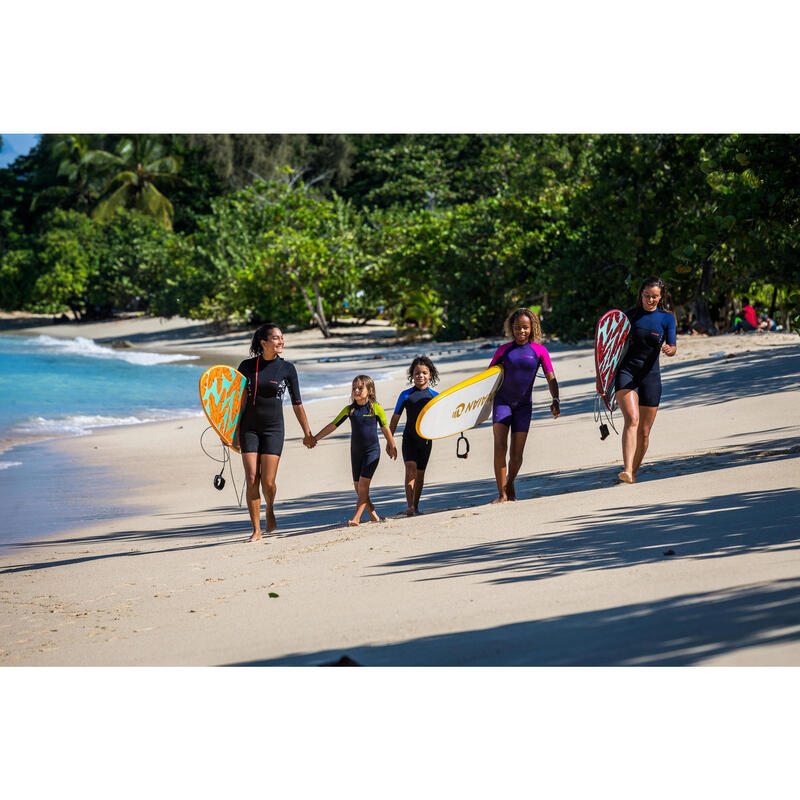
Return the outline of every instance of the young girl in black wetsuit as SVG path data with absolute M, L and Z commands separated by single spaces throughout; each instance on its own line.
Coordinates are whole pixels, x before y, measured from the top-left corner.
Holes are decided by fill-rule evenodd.
M 419 436 L 416 431 L 416 421 L 422 409 L 437 393 L 430 388 L 438 382 L 438 372 L 431 359 L 426 356 L 419 356 L 413 360 L 408 370 L 408 380 L 414 385 L 400 394 L 389 426 L 390 432 L 394 434 L 403 410 L 406 409 L 406 421 L 402 442 L 402 452 L 405 465 L 405 490 L 407 503 L 406 516 L 412 516 L 419 513 L 419 502 L 423 487 L 425 471 L 432 450 L 432 441 Z
M 351 463 L 354 486 L 358 498 L 356 510 L 352 519 L 348 521 L 348 526 L 358 526 L 363 512 L 367 509 L 372 521 L 381 521 L 369 497 L 369 487 L 379 461 L 380 453 L 377 432 L 378 425 L 387 441 L 387 454 L 392 458 L 396 458 L 397 452 L 392 433 L 388 428 L 385 413 L 381 406 L 377 403 L 374 382 L 368 375 L 359 375 L 354 378 L 352 385 L 351 403 L 343 408 L 333 421 L 327 425 L 312 438 L 313 445 L 336 429 L 348 417 L 351 423 Z
M 280 358 L 284 348 L 284 339 L 279 326 L 267 322 L 255 331 L 250 348 L 252 357 L 242 362 L 237 369 L 248 379 L 236 439 L 242 454 L 247 486 L 246 497 L 253 530 L 249 542 L 261 540 L 259 482 L 264 492 L 266 504 L 266 532 L 271 534 L 277 527 L 274 511 L 274 502 L 276 491 L 276 475 L 284 441 L 284 424 L 282 398 L 287 388 L 291 397 L 293 410 L 302 428 L 306 447 L 313 447 L 312 437 L 300 395 L 297 373 L 294 365 Z
M 676 323 L 668 298 L 665 284 L 660 278 L 652 277 L 644 280 L 640 287 L 636 306 L 625 312 L 631 323 L 628 349 L 620 365 L 615 379 L 616 401 L 624 417 L 622 444 L 624 467 L 617 477 L 625 483 L 635 483 L 638 470 L 649 443 L 649 435 L 656 416 L 661 397 L 661 382 L 659 358 L 661 352 L 670 357 L 676 354 Z

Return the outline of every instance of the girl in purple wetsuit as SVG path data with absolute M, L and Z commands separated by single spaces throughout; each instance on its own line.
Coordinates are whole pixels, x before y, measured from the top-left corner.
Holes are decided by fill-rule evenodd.
M 649 435 L 656 416 L 661 397 L 661 382 L 659 358 L 661 352 L 670 357 L 676 354 L 676 323 L 670 305 L 664 281 L 657 277 L 644 279 L 640 287 L 636 306 L 625 312 L 631 323 L 628 348 L 619 366 L 615 380 L 616 392 L 615 397 L 624 419 L 622 446 L 624 467 L 617 477 L 625 483 L 635 483 L 638 470 L 649 443 Z
M 493 401 L 494 469 L 499 495 L 494 504 L 516 499 L 514 481 L 522 464 L 524 448 L 530 426 L 532 411 L 532 390 L 535 377 L 540 366 L 546 378 L 552 398 L 550 409 L 554 418 L 558 418 L 560 411 L 559 390 L 548 351 L 541 344 L 542 334 L 538 317 L 527 308 L 520 308 L 511 313 L 504 324 L 504 333 L 513 340 L 498 348 L 489 366 L 500 365 L 504 368 L 503 382 Z M 509 429 L 511 433 L 510 450 L 506 467 Z

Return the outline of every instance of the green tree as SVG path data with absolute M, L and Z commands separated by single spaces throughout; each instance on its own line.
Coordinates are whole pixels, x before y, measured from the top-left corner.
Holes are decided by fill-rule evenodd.
M 102 189 L 102 184 L 98 174 L 98 151 L 94 149 L 97 137 L 84 134 L 67 134 L 59 136 L 48 136 L 45 142 L 52 162 L 57 163 L 56 178 L 65 182 L 47 186 L 36 194 L 31 205 L 32 211 L 38 208 L 49 209 L 54 207 L 71 208 L 87 212 L 92 208 Z
M 37 257 L 41 267 L 41 271 L 33 286 L 31 299 L 36 309 L 50 313 L 60 313 L 65 306 L 71 309 L 76 319 L 87 317 L 87 293 L 95 266 L 93 255 L 92 239 L 94 231 L 92 221 L 83 214 L 56 210 L 50 217 L 51 224 L 40 239 Z
M 110 176 L 92 215 L 99 221 L 108 221 L 119 208 L 135 209 L 155 219 L 167 230 L 171 230 L 174 212 L 172 204 L 161 190 L 179 185 L 185 181 L 178 173 L 180 166 L 178 160 L 169 153 L 158 138 L 145 135 L 135 135 L 123 139 L 116 145 L 115 152 L 97 151 L 93 154 L 93 161 L 102 167 Z

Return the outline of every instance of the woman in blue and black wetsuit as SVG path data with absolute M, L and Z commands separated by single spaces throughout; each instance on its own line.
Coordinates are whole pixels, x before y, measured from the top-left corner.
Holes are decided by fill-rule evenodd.
M 292 403 L 292 407 L 304 434 L 304 444 L 310 448 L 314 446 L 313 440 L 300 395 L 297 373 L 294 365 L 281 357 L 284 347 L 283 334 L 277 325 L 266 323 L 257 329 L 252 339 L 250 350 L 253 357 L 242 362 L 237 369 L 248 379 L 237 434 L 237 439 L 242 456 L 246 479 L 246 497 L 253 530 L 249 541 L 256 541 L 262 538 L 260 528 L 260 503 L 259 482 L 263 490 L 266 503 L 266 532 L 271 534 L 277 527 L 274 511 L 274 502 L 276 491 L 276 475 L 284 441 L 284 424 L 282 398 L 288 388 Z
M 624 417 L 622 444 L 624 467 L 618 476 L 622 482 L 636 483 L 636 475 L 649 444 L 649 435 L 657 413 L 662 391 L 659 358 L 661 352 L 670 357 L 676 354 L 676 324 L 664 283 L 660 278 L 652 277 L 644 280 L 640 287 L 636 306 L 625 312 L 631 323 L 628 349 L 619 367 L 616 377 L 616 402 Z

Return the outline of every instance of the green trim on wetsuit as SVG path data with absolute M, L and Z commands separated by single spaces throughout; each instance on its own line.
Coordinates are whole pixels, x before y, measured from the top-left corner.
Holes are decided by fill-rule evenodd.
M 360 477 L 372 478 L 377 467 L 380 456 L 380 449 L 377 430 L 379 424 L 381 428 L 388 427 L 384 410 L 377 402 L 361 404 L 352 403 L 342 409 L 334 419 L 333 424 L 337 427 L 348 417 L 351 422 L 351 464 L 354 483 L 358 481 Z
M 388 427 L 385 411 L 376 401 L 371 404 L 373 414 L 361 414 L 358 416 L 376 416 L 381 428 Z M 350 414 L 351 410 L 354 411 L 364 407 L 351 403 L 343 408 L 333 420 L 333 424 L 338 427 Z

